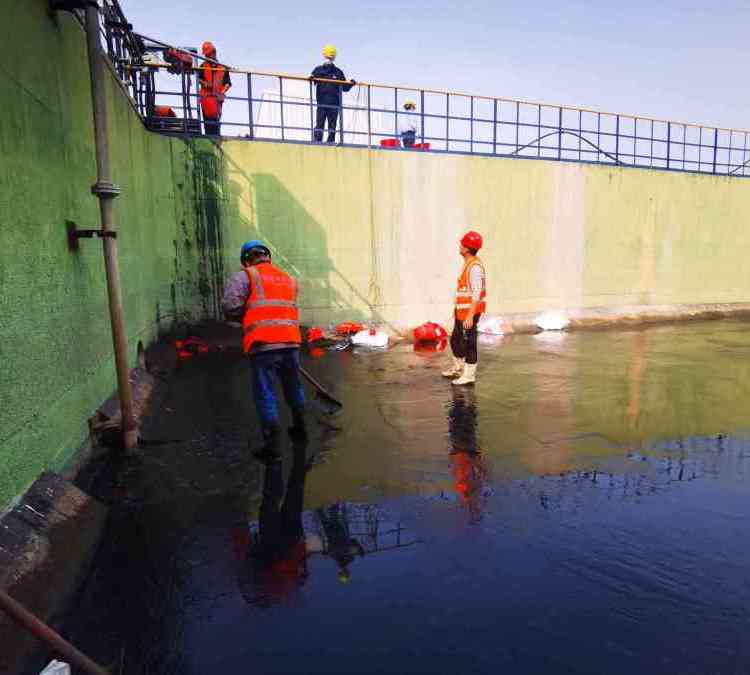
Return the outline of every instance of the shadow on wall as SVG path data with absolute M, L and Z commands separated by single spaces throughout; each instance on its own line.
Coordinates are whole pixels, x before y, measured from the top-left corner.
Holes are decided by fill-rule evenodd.
M 240 242 L 255 237 L 266 242 L 272 251 L 275 262 L 300 280 L 300 305 L 303 323 L 324 325 L 346 320 L 387 324 L 378 307 L 380 291 L 372 272 L 373 262 L 364 245 L 361 250 L 369 259 L 360 261 L 361 277 L 353 281 L 338 268 L 331 256 L 328 244 L 328 228 L 313 218 L 304 206 L 274 175 L 263 173 L 249 174 L 225 155 L 228 175 L 238 180 L 228 180 L 228 188 L 231 198 L 225 204 L 229 210 L 225 216 L 229 221 L 228 225 L 236 240 L 231 250 L 227 251 L 230 260 L 235 260 Z

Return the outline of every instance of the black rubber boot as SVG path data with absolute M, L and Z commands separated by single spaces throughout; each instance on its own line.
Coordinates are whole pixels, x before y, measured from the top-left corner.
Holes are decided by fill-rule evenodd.
M 307 431 L 304 408 L 292 410 L 292 425 L 288 430 L 290 435 L 294 440 L 305 441 L 307 440 Z
M 265 425 L 262 430 L 264 441 L 263 446 L 257 450 L 253 452 L 253 456 L 260 461 L 267 462 L 279 461 L 281 457 L 280 450 L 280 438 L 281 434 L 279 425 Z

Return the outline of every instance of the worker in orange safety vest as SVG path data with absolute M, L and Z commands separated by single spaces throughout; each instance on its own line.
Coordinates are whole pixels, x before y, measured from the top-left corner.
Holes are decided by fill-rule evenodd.
M 480 317 L 486 311 L 486 276 L 483 264 L 476 254 L 483 245 L 481 234 L 470 230 L 461 238 L 459 250 L 464 260 L 464 264 L 458 280 L 454 312 L 455 323 L 451 337 L 451 347 L 453 355 L 453 365 L 441 375 L 452 379 L 454 385 L 466 385 L 475 383 L 478 358 L 477 343 L 477 328 Z
M 231 86 L 231 79 L 227 67 L 216 63 L 216 48 L 209 40 L 202 44 L 202 53 L 208 60 L 203 63 L 199 72 L 199 96 L 206 136 L 220 136 L 220 122 L 225 96 Z
M 225 316 L 230 320 L 241 320 L 243 329 L 243 351 L 251 357 L 253 373 L 253 388 L 256 408 L 264 440 L 264 446 L 253 454 L 262 461 L 277 461 L 280 457 L 280 424 L 274 384 L 276 375 L 280 380 L 285 399 L 291 411 L 293 423 L 289 430 L 293 438 L 306 437 L 305 416 L 305 396 L 300 377 L 299 353 L 301 341 L 297 301 L 298 281 L 271 263 L 270 249 L 259 240 L 251 240 L 242 245 L 240 258 L 243 270 L 232 277 L 225 290 L 222 305 Z

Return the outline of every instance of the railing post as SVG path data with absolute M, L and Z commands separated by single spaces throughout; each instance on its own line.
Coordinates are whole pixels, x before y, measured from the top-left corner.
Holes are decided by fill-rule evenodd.
M 249 133 L 250 140 L 254 138 L 254 131 L 253 108 L 252 81 L 252 74 L 248 72 L 247 77 L 248 105 Z
M 421 138 L 422 148 L 424 151 L 425 135 L 425 129 L 424 106 L 425 98 L 424 94 L 424 90 L 420 90 L 420 116 Z
M 399 138 L 398 127 L 398 88 L 394 88 L 394 137 Z
M 372 140 L 371 117 L 371 86 L 369 83 L 367 86 L 367 114 L 368 136 L 368 148 L 372 146 Z
M 538 157 L 541 157 L 541 103 L 538 106 L 538 126 L 537 124 L 538 130 L 537 143 Z
M 516 149 L 514 154 L 517 154 L 519 151 L 519 142 L 520 120 L 520 103 L 516 100 L 516 121 L 515 130 L 516 130 L 515 137 L 515 141 Z
M 473 154 L 473 141 L 474 119 L 474 98 L 473 95 L 470 99 L 470 153 Z
M 716 175 L 717 152 L 718 140 L 718 128 L 715 128 L 714 133 L 713 159 L 712 173 Z
M 450 109 L 449 105 L 450 101 L 450 94 L 446 92 L 446 152 L 450 151 L 449 150 L 449 125 Z
M 311 80 L 309 83 L 309 103 L 310 119 L 311 141 L 315 143 L 315 122 L 313 108 L 313 89 L 315 85 Z
M 615 150 L 615 162 L 619 165 L 619 151 L 620 129 L 620 116 L 619 113 L 616 117 L 616 132 L 615 137 L 616 135 L 615 141 L 616 145 Z
M 666 168 L 669 169 L 670 167 L 671 143 L 671 122 L 667 122 L 667 129 L 668 132 L 667 137 L 667 149 L 666 164 Z M 699 158 L 700 156 L 700 142 L 699 144 Z
M 281 141 L 285 140 L 284 125 L 284 119 L 283 96 L 283 77 L 279 76 L 280 110 L 281 137 Z
M 561 151 L 562 129 L 562 107 L 558 107 L 558 160 L 561 160 Z
M 495 98 L 493 101 L 493 155 L 497 155 L 497 147 L 496 149 L 497 141 L 497 122 L 498 106 L 498 102 Z

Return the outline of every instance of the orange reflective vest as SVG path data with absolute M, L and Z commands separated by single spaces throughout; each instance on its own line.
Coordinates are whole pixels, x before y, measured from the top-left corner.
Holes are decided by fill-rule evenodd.
M 243 323 L 243 351 L 249 354 L 255 343 L 301 343 L 301 335 L 299 327 L 299 315 L 297 303 L 297 284 L 296 280 L 269 262 L 255 265 L 246 269 L 250 284 L 250 294 L 246 302 Z
M 217 96 L 222 94 L 224 90 L 223 84 L 226 71 L 224 66 L 205 63 L 201 67 L 202 75 L 200 82 L 200 88 L 199 92 L 201 107 L 204 118 L 211 119 L 216 119 L 220 117 L 222 105 Z
M 458 280 L 455 307 L 455 314 L 456 318 L 462 321 L 466 318 L 473 302 L 472 291 L 470 285 L 470 273 L 473 267 L 478 265 L 484 273 L 484 268 L 482 262 L 477 258 L 473 258 L 466 262 L 461 273 Z M 486 309 L 486 277 L 483 273 L 483 281 L 478 304 L 476 310 L 476 315 L 484 313 Z

